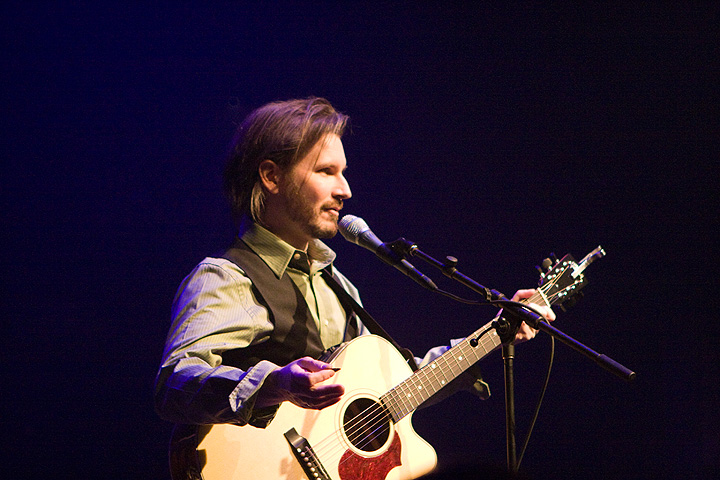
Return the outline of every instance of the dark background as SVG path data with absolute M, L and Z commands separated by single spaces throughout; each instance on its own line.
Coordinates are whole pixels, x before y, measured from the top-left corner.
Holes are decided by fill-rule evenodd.
M 713 478 L 719 469 L 718 370 L 717 260 L 718 108 L 718 8 L 705 3 L 571 3 L 491 5 L 326 2 L 275 3 L 264 7 L 232 5 L 208 7 L 188 2 L 149 6 L 50 5 L 4 2 L 2 8 L 2 150 L 3 280 L 2 417 L 6 478 L 168 478 L 166 447 L 171 426 L 155 416 L 152 403 L 153 382 L 169 320 L 170 301 L 179 282 L 200 259 L 227 246 L 234 232 L 219 186 L 224 153 L 236 124 L 251 110 L 269 101 L 314 95 L 326 97 L 352 118 L 352 130 L 344 140 L 354 196 L 344 211 L 363 217 L 382 239 L 410 238 L 433 257 L 457 256 L 461 272 L 508 294 L 537 282 L 535 266 L 552 251 L 581 258 L 600 243 L 609 255 L 587 269 L 586 297 L 567 313 L 560 312 L 555 326 L 638 372 L 637 382 L 628 385 L 562 345 L 558 345 L 552 379 L 522 470 L 532 478 Z M 424 291 L 366 251 L 337 238 L 328 242 L 339 254 L 338 266 L 360 288 L 366 306 L 400 342 L 417 352 L 474 331 L 492 315 L 492 309 L 462 306 Z M 462 463 L 494 468 L 505 463 L 502 367 L 499 354 L 483 361 L 495 395 L 485 403 L 464 393 L 414 415 L 416 430 L 436 447 L 443 469 Z M 516 380 L 519 435 L 524 434 L 544 373 L 550 342 L 545 335 L 518 348 Z M 449 290 L 470 294 L 418 260 L 415 264 Z

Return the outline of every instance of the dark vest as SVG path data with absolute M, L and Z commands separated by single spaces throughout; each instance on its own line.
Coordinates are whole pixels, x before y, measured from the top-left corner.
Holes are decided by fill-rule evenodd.
M 221 256 L 242 268 L 252 282 L 252 289 L 259 303 L 266 308 L 274 328 L 268 340 L 261 343 L 244 348 L 227 351 L 222 354 L 224 364 L 246 370 L 261 360 L 268 360 L 278 365 L 282 366 L 304 356 L 319 357 L 325 349 L 323 345 L 316 325 L 306 301 L 302 294 L 286 271 L 279 280 L 269 266 L 240 239 L 236 239 L 235 243 Z M 357 323 L 352 308 L 343 305 L 347 314 L 345 340 L 349 340 L 357 335 Z

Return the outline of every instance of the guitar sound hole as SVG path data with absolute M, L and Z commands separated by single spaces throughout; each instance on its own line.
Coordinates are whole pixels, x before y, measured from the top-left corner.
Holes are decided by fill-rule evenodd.
M 366 452 L 372 452 L 380 449 L 388 440 L 390 433 L 390 418 L 386 409 L 379 403 L 371 399 L 365 398 L 361 398 L 355 400 L 348 405 L 343 417 L 343 424 L 346 435 L 350 442 L 357 448 Z

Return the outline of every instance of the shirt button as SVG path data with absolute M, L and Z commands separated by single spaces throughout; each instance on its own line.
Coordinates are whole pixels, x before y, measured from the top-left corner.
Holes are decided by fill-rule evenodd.
M 293 257 L 296 260 L 300 260 L 301 257 L 299 253 L 295 253 Z

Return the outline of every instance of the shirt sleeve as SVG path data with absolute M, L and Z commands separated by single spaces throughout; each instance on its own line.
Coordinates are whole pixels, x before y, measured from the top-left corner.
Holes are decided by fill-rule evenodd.
M 200 424 L 227 423 L 265 427 L 272 419 L 278 407 L 253 409 L 257 393 L 268 375 L 279 366 L 263 360 L 246 371 L 222 364 L 222 354 L 226 351 L 249 346 L 269 336 L 273 328 L 266 309 L 257 302 L 252 292 L 250 280 L 237 265 L 222 259 L 205 259 L 182 282 L 173 302 L 171 327 L 166 342 L 161 366 L 156 379 L 155 402 L 157 412 L 164 419 L 178 423 Z

